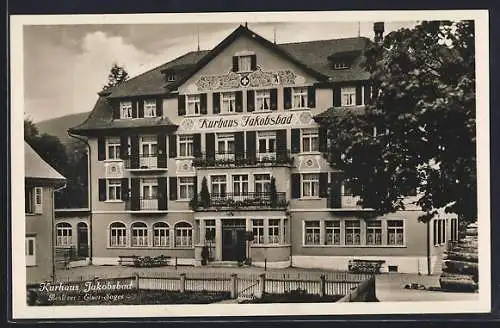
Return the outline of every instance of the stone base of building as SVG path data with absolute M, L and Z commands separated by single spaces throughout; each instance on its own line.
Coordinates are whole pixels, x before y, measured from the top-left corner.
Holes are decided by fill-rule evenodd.
M 276 268 L 280 269 L 283 268 L 287 268 L 291 266 L 291 264 L 290 260 L 286 260 L 288 261 L 279 261 L 271 262 L 273 261 L 264 262 L 260 261 L 252 262 L 252 266 L 259 267 Z
M 92 262 L 92 264 L 97 266 L 112 265 L 119 265 L 119 258 L 117 257 L 93 257 Z M 180 266 L 196 266 L 197 262 L 194 258 L 177 258 L 177 265 Z M 169 266 L 175 266 L 175 259 L 171 259 L 167 262 Z
M 381 272 L 417 273 L 418 274 L 428 274 L 427 257 L 423 256 L 358 256 L 354 257 L 338 256 L 306 256 L 294 255 L 292 258 L 292 266 L 300 268 L 309 268 L 335 270 L 347 271 L 349 260 L 357 259 L 364 260 L 381 260 L 385 261 L 381 268 Z M 431 274 L 437 274 L 436 269 L 436 265 L 438 261 L 438 257 L 431 257 Z

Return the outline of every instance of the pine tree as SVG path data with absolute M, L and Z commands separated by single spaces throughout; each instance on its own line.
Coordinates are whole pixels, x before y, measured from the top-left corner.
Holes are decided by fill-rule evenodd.
M 276 182 L 274 177 L 272 177 L 270 183 L 270 204 L 272 208 L 276 208 L 277 206 L 277 197 Z
M 204 178 L 203 176 L 201 189 L 200 196 L 201 206 L 205 208 L 211 207 L 210 206 L 210 194 L 208 188 L 207 180 L 205 176 Z
M 107 84 L 103 87 L 103 90 L 107 90 L 122 83 L 128 79 L 128 74 L 124 67 L 125 66 L 119 66 L 118 64 L 114 63 L 111 68 L 110 72 L 108 76 L 108 80 Z

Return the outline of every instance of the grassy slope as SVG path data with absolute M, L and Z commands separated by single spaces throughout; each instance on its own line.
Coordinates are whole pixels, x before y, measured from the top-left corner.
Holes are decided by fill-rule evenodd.
M 63 145 L 67 146 L 75 142 L 75 139 L 68 136 L 67 131 L 70 128 L 78 125 L 84 122 L 88 116 L 90 112 L 81 113 L 68 115 L 47 120 L 36 123 L 40 134 L 46 133 L 58 137 Z

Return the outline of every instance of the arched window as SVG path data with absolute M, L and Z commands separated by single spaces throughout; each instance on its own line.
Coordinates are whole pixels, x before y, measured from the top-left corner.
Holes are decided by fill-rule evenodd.
M 146 224 L 141 222 L 137 222 L 132 224 L 131 229 L 132 237 L 131 242 L 131 246 L 134 247 L 139 247 L 148 246 L 147 235 L 148 233 L 148 229 Z
M 192 227 L 189 223 L 183 222 L 181 222 L 175 225 L 175 246 L 178 247 L 191 247 L 192 245 Z
M 167 224 L 163 222 L 158 222 L 153 225 L 154 238 L 153 239 L 153 246 L 156 247 L 169 247 L 170 245 L 170 239 L 169 228 L 168 224 Z
M 110 225 L 110 246 L 113 247 L 126 247 L 126 228 L 124 224 L 119 222 L 115 222 Z
M 56 240 L 56 246 L 60 247 L 64 247 L 71 246 L 72 244 L 72 227 L 69 223 L 61 222 L 63 223 L 58 223 L 56 226 L 57 233 Z

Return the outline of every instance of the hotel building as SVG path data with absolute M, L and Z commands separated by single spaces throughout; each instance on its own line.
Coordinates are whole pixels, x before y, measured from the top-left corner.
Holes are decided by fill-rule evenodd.
M 364 51 L 372 40 L 362 37 L 281 44 L 270 42 L 244 26 L 240 26 L 212 50 L 191 52 L 131 79 L 116 87 L 99 93 L 99 99 L 86 121 L 70 130 L 70 134 L 86 137 L 89 143 L 90 191 L 90 257 L 93 264 L 117 264 L 120 256 L 138 255 L 149 256 L 165 255 L 177 259 L 178 264 L 200 265 L 202 246 L 209 246 L 211 262 L 235 262 L 250 258 L 252 265 L 274 267 L 290 266 L 346 269 L 350 259 L 385 260 L 383 271 L 432 273 L 440 270 L 440 260 L 446 241 L 456 235 L 457 217 L 441 215 L 427 225 L 416 220 L 422 212 L 416 208 L 376 217 L 371 210 L 358 207 L 357 200 L 343 185 L 341 172 L 334 170 L 323 156 L 327 144 L 326 131 L 317 121 L 328 110 L 362 111 L 371 94 L 369 75 L 361 66 Z M 384 25 L 376 24 L 375 36 L 381 38 Z M 251 231 L 252 241 L 245 240 Z

